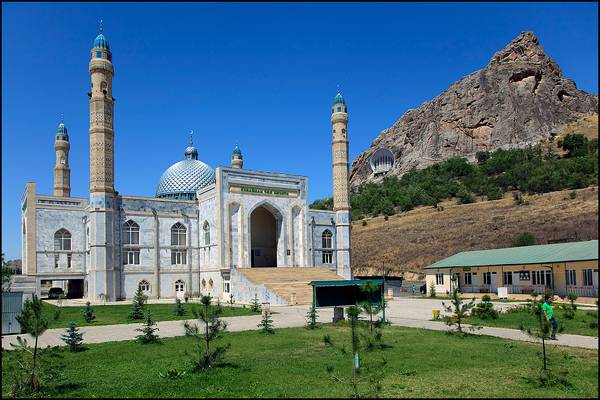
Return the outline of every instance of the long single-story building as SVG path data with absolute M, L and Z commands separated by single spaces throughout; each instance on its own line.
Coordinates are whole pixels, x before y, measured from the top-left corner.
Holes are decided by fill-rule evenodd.
M 498 287 L 506 287 L 508 294 L 528 294 L 535 293 L 542 294 L 548 288 L 553 290 L 555 294 L 563 297 L 572 292 L 580 297 L 598 297 L 598 240 L 587 241 L 472 251 L 461 252 L 425 267 L 428 296 L 434 286 L 437 294 L 450 293 L 453 283 L 450 277 L 455 276 L 455 282 L 463 293 L 498 293 Z

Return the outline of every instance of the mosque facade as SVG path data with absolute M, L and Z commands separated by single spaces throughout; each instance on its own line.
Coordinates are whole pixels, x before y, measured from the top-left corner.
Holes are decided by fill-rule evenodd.
M 240 272 L 248 269 L 271 268 L 293 268 L 299 271 L 326 270 L 340 278 L 352 279 L 348 169 L 347 107 L 340 92 L 335 96 L 331 111 L 334 211 L 313 210 L 308 207 L 308 180 L 306 176 L 248 170 L 243 168 L 243 154 L 237 145 L 232 152 L 231 165 L 214 169 L 199 159 L 191 137 L 182 159 L 167 169 L 159 180 L 154 198 L 124 195 L 115 190 L 114 173 L 114 139 L 118 138 L 113 119 L 115 105 L 112 84 L 114 69 L 108 41 L 102 33 L 94 41 L 89 66 L 92 88 L 88 94 L 90 109 L 90 189 L 88 198 L 71 198 L 69 158 L 70 140 L 64 121 L 59 124 L 55 138 L 54 190 L 52 195 L 37 194 L 35 182 L 28 183 L 22 198 L 22 252 L 23 272 L 40 293 L 43 288 L 59 286 L 71 297 L 97 301 L 114 301 L 131 299 L 139 287 L 150 299 L 171 298 L 207 294 L 225 299 L 232 297 L 245 301 L 258 294 L 259 300 L 286 304 L 287 300 L 247 279 Z

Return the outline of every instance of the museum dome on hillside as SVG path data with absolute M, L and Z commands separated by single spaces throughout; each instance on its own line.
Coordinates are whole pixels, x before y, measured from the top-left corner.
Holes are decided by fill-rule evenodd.
M 196 191 L 215 182 L 215 173 L 213 169 L 202 161 L 198 160 L 198 150 L 193 146 L 191 136 L 190 137 L 190 143 L 184 152 L 185 159 L 174 164 L 167 169 L 162 175 L 159 181 L 156 192 L 156 197 L 161 198 L 185 200 L 192 200 L 196 199 Z

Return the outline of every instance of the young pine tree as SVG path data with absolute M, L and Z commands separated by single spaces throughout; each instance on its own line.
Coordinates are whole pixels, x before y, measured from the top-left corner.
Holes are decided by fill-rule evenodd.
M 151 313 L 149 309 L 146 313 L 144 323 L 142 328 L 135 329 L 142 333 L 136 336 L 136 341 L 137 341 L 143 344 L 156 343 L 160 343 L 160 339 L 156 331 L 160 330 L 156 326 L 156 322 L 152 320 Z
M 374 331 L 374 322 L 373 317 L 379 314 L 382 308 L 380 304 L 373 304 L 372 299 L 373 294 L 380 290 L 381 290 L 379 286 L 374 284 L 370 281 L 365 284 L 360 286 L 360 290 L 367 295 L 367 300 L 361 304 L 362 309 L 369 317 L 369 330 L 372 335 Z
M 139 320 L 144 318 L 144 305 L 147 299 L 140 287 L 139 286 L 134 296 L 132 304 L 132 309 L 129 315 L 129 318 L 135 320 Z
M 81 345 L 83 341 L 83 333 L 79 332 L 79 329 L 74 321 L 70 321 L 69 326 L 66 330 L 65 334 L 61 335 L 61 339 L 67 344 L 71 352 L 76 352 L 82 349 Z
M 319 327 L 319 325 L 317 321 L 318 317 L 318 313 L 315 307 L 313 306 L 312 305 L 309 311 L 306 316 L 307 319 L 306 328 L 311 329 L 315 329 Z
M 175 305 L 174 314 L 177 316 L 181 316 L 185 315 L 186 310 L 185 309 L 183 305 L 183 304 L 179 298 L 177 298 L 176 301 Z
M 255 295 L 251 303 L 250 309 L 254 312 L 260 312 L 261 310 L 261 306 L 259 302 L 258 303 L 258 298 L 256 294 Z
M 89 300 L 87 303 L 86 301 L 86 306 L 83 311 L 84 320 L 88 323 L 90 323 L 94 321 L 96 319 L 93 308 L 91 306 Z
M 211 306 L 212 296 L 201 296 L 200 307 L 192 306 L 192 314 L 200 323 L 199 325 L 195 324 L 191 324 L 187 321 L 184 322 L 185 334 L 195 338 L 197 342 L 194 349 L 195 353 L 192 357 L 192 361 L 196 370 L 202 370 L 214 366 L 223 355 L 229 346 L 218 346 L 214 342 L 221 337 L 223 332 L 226 328 L 227 324 L 219 318 L 223 312 L 222 306 Z
M 265 309 L 263 312 L 262 320 L 261 321 L 257 326 L 257 327 L 261 328 L 261 332 L 267 334 L 271 334 L 275 333 L 274 330 L 273 321 L 271 317 L 271 314 L 269 310 Z
M 463 332 L 461 323 L 464 318 L 466 318 L 469 312 L 475 305 L 475 301 L 474 297 L 469 303 L 464 303 L 458 287 L 455 286 L 452 291 L 451 296 L 450 305 L 446 306 L 446 305 L 443 301 L 442 304 L 446 311 L 452 313 L 452 315 L 444 318 L 446 324 L 450 327 L 456 324 L 457 326 L 457 332 L 462 334 Z
M 43 305 L 42 301 L 34 294 L 31 300 L 27 299 L 24 304 L 23 308 L 20 315 L 16 317 L 21 326 L 22 330 L 31 335 L 34 339 L 34 347 L 31 353 L 32 359 L 27 385 L 29 389 L 35 392 L 39 391 L 41 385 L 40 378 L 40 363 L 38 357 L 38 338 L 47 330 L 49 322 L 43 315 L 42 309 Z M 21 348 L 28 348 L 26 340 L 19 341 L 20 346 L 14 346 Z

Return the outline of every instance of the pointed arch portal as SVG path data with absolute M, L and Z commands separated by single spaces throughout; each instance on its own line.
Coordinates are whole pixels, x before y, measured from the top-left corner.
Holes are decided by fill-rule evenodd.
M 277 267 L 279 237 L 281 233 L 281 216 L 275 209 L 271 210 L 271 207 L 262 205 L 256 208 L 252 213 L 250 219 L 251 245 L 251 267 Z

